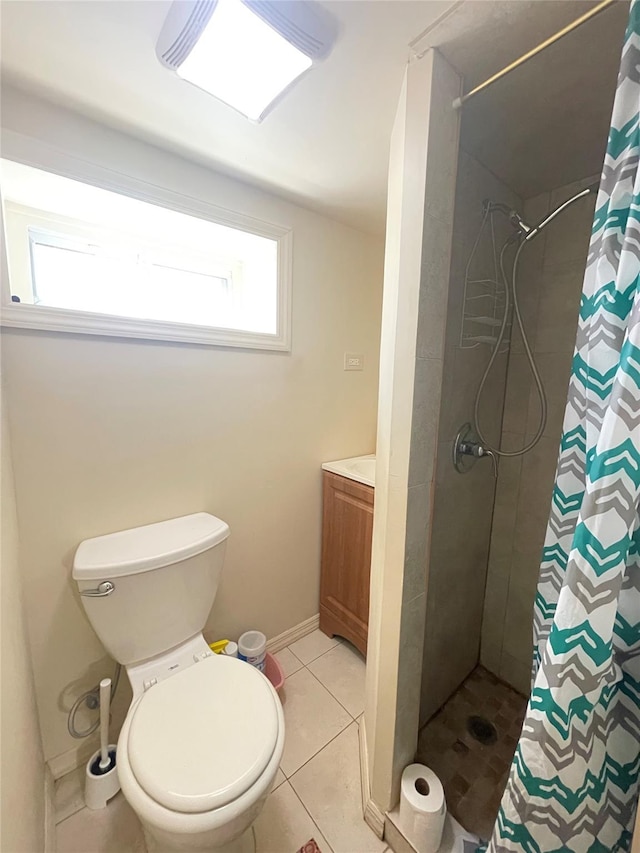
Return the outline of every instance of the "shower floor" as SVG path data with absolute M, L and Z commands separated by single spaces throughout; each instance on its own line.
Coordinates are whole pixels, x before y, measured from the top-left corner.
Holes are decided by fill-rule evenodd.
M 441 780 L 444 788 L 448 810 L 465 829 L 486 839 L 490 836 L 505 786 L 509 769 L 522 726 L 527 704 L 526 698 L 502 682 L 482 667 L 477 667 L 433 718 L 421 729 L 416 760 L 431 767 Z M 470 732 L 470 727 L 474 729 L 476 737 Z

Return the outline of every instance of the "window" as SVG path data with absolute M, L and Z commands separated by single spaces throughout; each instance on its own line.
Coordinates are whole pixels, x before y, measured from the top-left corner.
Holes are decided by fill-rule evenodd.
M 10 287 L 4 289 L 2 322 L 6 325 L 272 349 L 288 349 L 288 311 L 290 231 L 211 208 L 211 219 L 184 213 L 185 198 L 179 211 L 3 159 L 1 175 Z

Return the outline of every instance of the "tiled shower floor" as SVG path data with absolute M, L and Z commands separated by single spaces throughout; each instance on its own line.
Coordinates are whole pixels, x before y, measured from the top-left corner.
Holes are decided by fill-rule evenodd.
M 442 781 L 449 811 L 468 831 L 487 839 L 491 834 L 526 710 L 527 700 L 483 668 L 477 667 L 442 708 L 421 730 L 418 745 L 417 761 L 430 766 Z M 497 737 L 494 743 L 485 745 L 474 738 L 468 730 L 468 720 L 471 715 L 483 717 L 495 726 Z

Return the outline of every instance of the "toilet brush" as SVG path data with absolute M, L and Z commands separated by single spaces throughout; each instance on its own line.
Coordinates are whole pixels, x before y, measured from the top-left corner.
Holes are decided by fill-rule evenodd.
M 111 678 L 106 678 L 100 681 L 100 750 L 94 754 L 87 764 L 86 768 L 85 789 L 85 802 L 88 808 L 93 809 L 105 808 L 108 800 L 117 793 L 120 788 L 117 774 L 116 761 L 116 744 L 109 744 L 109 726 L 111 691 Z
M 108 740 L 109 730 L 110 707 L 111 693 L 111 678 L 106 678 L 101 680 L 99 687 L 100 693 L 100 759 L 97 767 L 93 771 L 98 775 L 102 775 L 110 770 L 115 765 L 115 753 L 110 753 Z

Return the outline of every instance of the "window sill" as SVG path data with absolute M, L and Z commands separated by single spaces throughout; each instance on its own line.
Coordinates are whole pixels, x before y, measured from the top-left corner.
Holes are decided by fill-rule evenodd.
M 66 310 L 11 303 L 2 307 L 0 323 L 3 327 L 136 339 L 189 343 L 211 346 L 277 351 L 290 351 L 290 342 L 287 335 L 275 335 L 178 323 L 128 318 L 110 315 L 101 315 L 84 312 L 71 312 Z

